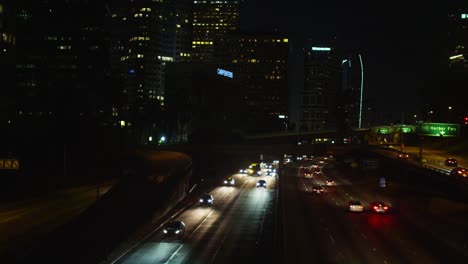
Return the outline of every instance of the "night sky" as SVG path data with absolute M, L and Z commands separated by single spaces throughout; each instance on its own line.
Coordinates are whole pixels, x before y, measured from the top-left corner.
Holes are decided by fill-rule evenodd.
M 392 112 L 400 118 L 401 112 L 416 113 L 424 101 L 423 94 L 430 89 L 434 89 L 434 78 L 437 78 L 446 61 L 445 53 L 447 30 L 447 6 L 423 5 L 416 6 L 410 1 L 403 2 L 393 1 L 388 4 L 381 1 L 369 5 L 369 0 L 364 4 L 355 4 L 356 1 L 348 1 L 354 5 L 341 1 L 332 0 L 321 3 L 317 1 L 277 1 L 255 0 L 246 4 L 241 15 L 241 28 L 245 30 L 269 31 L 276 29 L 289 35 L 293 45 L 300 45 L 300 39 L 307 38 L 319 40 L 326 40 L 332 37 L 336 37 L 344 48 L 350 52 L 362 54 L 365 71 L 365 82 L 364 87 L 365 97 L 376 106 L 377 111 L 388 113 Z

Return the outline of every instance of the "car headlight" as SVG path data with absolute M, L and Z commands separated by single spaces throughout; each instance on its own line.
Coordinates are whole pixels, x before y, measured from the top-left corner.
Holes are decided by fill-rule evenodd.
M 231 180 L 231 184 L 234 184 L 234 180 Z
M 257 186 L 261 185 L 259 184 L 261 183 L 257 183 Z
M 175 233 L 175 234 L 179 234 L 180 232 L 180 230 L 176 230 Z
M 201 202 L 203 202 L 203 199 L 198 200 Z
M 212 200 L 213 199 L 208 199 L 208 203 L 209 201 L 211 204 Z
M 226 179 L 224 182 L 225 183 L 227 183 Z
M 166 235 L 168 231 L 165 229 L 163 231 Z

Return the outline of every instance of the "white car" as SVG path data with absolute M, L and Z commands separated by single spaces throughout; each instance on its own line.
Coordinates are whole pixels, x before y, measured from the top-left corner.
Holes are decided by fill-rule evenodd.
M 364 207 L 360 201 L 355 200 L 351 200 L 350 202 L 349 200 L 349 211 L 354 212 L 362 212 L 364 211 Z

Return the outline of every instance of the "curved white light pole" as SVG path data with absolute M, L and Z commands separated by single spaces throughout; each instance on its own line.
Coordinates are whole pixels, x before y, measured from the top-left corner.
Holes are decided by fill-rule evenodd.
M 363 64 L 361 54 L 359 54 L 359 58 L 361 66 L 361 81 L 360 98 L 359 116 L 359 122 L 358 127 L 361 128 L 362 128 L 362 109 L 363 91 L 363 81 L 364 77 Z

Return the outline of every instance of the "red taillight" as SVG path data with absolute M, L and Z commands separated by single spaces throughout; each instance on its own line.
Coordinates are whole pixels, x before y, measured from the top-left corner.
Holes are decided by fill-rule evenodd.
M 372 207 L 376 210 L 378 207 L 376 206 Z
M 384 210 L 387 210 L 389 208 L 386 206 L 385 205 Z

